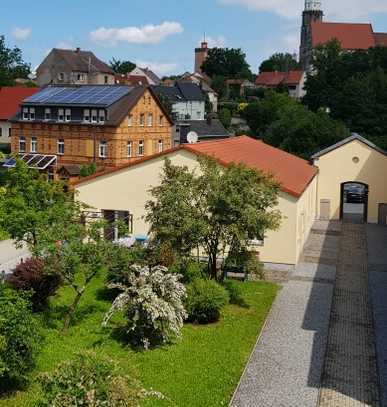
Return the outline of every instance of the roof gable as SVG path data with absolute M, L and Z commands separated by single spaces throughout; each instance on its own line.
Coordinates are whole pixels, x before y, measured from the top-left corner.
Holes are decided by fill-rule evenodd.
M 304 71 L 300 71 L 292 70 L 294 71 L 284 72 L 272 71 L 266 72 L 262 72 L 257 76 L 256 81 L 256 85 L 269 86 L 277 86 L 282 83 L 288 85 L 298 85 L 301 81 L 304 75 Z

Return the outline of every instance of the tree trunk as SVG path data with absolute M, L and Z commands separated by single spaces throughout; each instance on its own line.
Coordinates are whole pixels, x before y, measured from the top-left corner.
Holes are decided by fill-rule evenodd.
M 72 319 L 75 313 L 77 307 L 85 290 L 84 286 L 81 290 L 77 291 L 77 295 L 75 297 L 73 302 L 69 308 L 69 309 L 65 317 L 63 329 L 62 333 L 67 333 L 69 327 Z
M 209 261 L 210 275 L 212 279 L 217 280 L 217 268 L 216 253 L 210 253 L 209 256 Z

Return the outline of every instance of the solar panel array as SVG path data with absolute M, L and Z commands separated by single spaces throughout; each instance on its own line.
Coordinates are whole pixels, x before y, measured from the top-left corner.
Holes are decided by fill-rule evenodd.
M 35 168 L 40 170 L 44 170 L 49 166 L 55 163 L 57 158 L 55 155 L 28 154 L 20 154 L 19 157 L 22 160 L 31 168 Z M 10 158 L 4 161 L 3 167 L 11 168 L 16 166 L 16 161 L 14 158 Z
M 108 86 L 91 86 L 69 87 L 48 87 L 43 89 L 39 92 L 24 100 L 24 103 L 33 103 L 59 105 L 82 105 L 109 106 L 131 92 L 132 87 L 123 85 L 119 86 L 113 85 Z

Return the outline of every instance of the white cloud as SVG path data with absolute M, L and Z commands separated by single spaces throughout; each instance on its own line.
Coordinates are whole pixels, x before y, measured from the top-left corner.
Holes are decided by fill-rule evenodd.
M 32 32 L 30 28 L 26 28 L 16 27 L 12 29 L 12 37 L 16 40 L 23 41 L 29 38 Z
M 384 0 L 339 0 L 323 0 L 323 10 L 328 18 L 333 18 L 351 20 L 365 19 L 374 13 L 387 13 L 387 2 Z M 252 10 L 273 12 L 283 17 L 292 18 L 299 18 L 303 8 L 304 3 L 302 0 L 298 0 L 295 5 L 295 0 L 218 0 L 219 4 L 230 5 L 240 5 L 248 8 Z
M 72 49 L 74 48 L 72 44 L 70 42 L 66 41 L 59 41 L 61 42 L 57 43 L 56 48 L 63 49 Z
M 208 44 L 209 48 L 216 48 L 214 47 L 220 48 L 224 48 L 226 45 L 227 41 L 225 37 L 220 35 L 221 36 L 213 37 L 209 36 L 208 38 L 206 35 L 206 41 Z M 199 47 L 203 40 L 202 40 L 198 42 L 198 46 L 199 44 Z
M 148 68 L 155 72 L 157 75 L 161 76 L 176 73 L 179 67 L 180 66 L 176 63 L 164 63 L 139 60 L 136 60 L 135 62 L 137 66 L 141 67 L 142 68 Z
M 122 42 L 138 44 L 158 44 L 167 37 L 171 35 L 178 34 L 183 32 L 183 26 L 177 22 L 170 22 L 166 21 L 158 25 L 149 24 L 141 27 L 135 27 L 135 26 L 119 28 L 108 28 L 102 27 L 90 33 L 91 39 L 97 43 L 108 46 L 115 46 L 119 43 Z

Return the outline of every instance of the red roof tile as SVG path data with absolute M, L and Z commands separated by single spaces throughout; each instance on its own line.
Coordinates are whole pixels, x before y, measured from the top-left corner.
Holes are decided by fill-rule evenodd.
M 269 174 L 272 174 L 280 184 L 282 191 L 297 198 L 301 196 L 309 184 L 317 174 L 318 169 L 307 161 L 266 144 L 264 142 L 245 136 L 240 136 L 227 139 L 203 142 L 189 145 L 186 144 L 151 156 L 144 157 L 140 160 L 98 173 L 74 182 L 74 186 L 79 185 L 97 178 L 114 173 L 118 171 L 144 163 L 158 157 L 167 155 L 180 149 L 183 149 L 197 155 L 204 155 L 212 157 L 218 161 L 220 165 L 228 165 L 232 163 L 243 163 L 248 166 Z
M 0 120 L 8 120 L 16 114 L 22 101 L 40 90 L 39 88 L 25 87 L 0 87 Z
M 262 86 L 275 87 L 282 83 L 289 85 L 298 85 L 300 82 L 305 71 L 290 71 L 288 72 L 263 72 L 258 75 L 256 79 L 256 84 Z
M 233 162 L 238 163 L 243 163 L 248 166 L 267 173 L 273 174 L 275 178 L 281 185 L 281 189 L 285 192 L 296 197 L 300 197 L 317 173 L 317 168 L 312 165 L 307 161 L 266 144 L 264 142 L 245 136 L 241 136 L 227 139 L 205 142 L 183 146 L 183 148 L 194 153 L 211 156 L 217 160 L 223 165 L 227 165 Z
M 375 46 L 375 40 L 372 25 L 370 24 L 340 23 L 318 22 L 312 22 L 312 41 L 313 47 L 324 44 L 334 39 L 339 40 L 343 49 L 349 50 L 368 49 Z
M 378 46 L 387 47 L 387 33 L 374 33 L 375 42 L 376 46 Z

